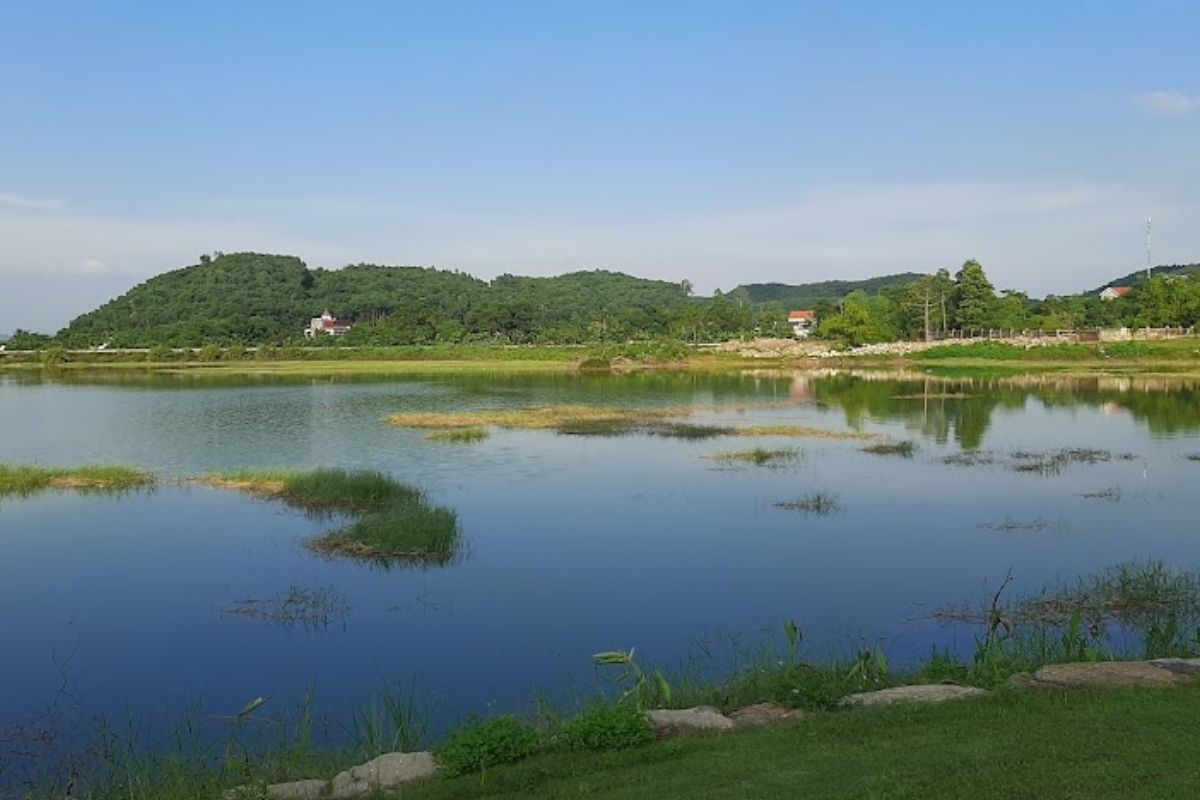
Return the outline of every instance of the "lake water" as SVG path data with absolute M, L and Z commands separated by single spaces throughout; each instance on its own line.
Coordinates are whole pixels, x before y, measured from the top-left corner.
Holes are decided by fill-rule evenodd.
M 444 725 L 476 712 L 527 709 L 535 689 L 560 696 L 593 684 L 592 653 L 633 646 L 649 663 L 678 664 L 704 642 L 731 636 L 749 644 L 794 618 L 816 653 L 882 640 L 894 662 L 926 654 L 934 644 L 969 650 L 971 631 L 936 626 L 923 618 L 932 609 L 975 599 L 1012 569 L 1015 590 L 1036 588 L 1125 560 L 1155 558 L 1189 569 L 1200 566 L 1200 530 L 1194 514 L 1200 464 L 1184 457 L 1200 450 L 1200 391 L 1188 381 L 1040 376 L 977 380 L 882 374 L 749 372 L 717 375 L 448 375 L 381 380 L 210 380 L 173 376 L 46 380 L 0 376 L 0 462 L 54 464 L 127 463 L 180 480 L 219 468 L 335 466 L 384 470 L 458 511 L 468 548 L 465 559 L 445 567 L 391 569 L 313 555 L 302 541 L 329 526 L 275 503 L 180 481 L 116 497 L 60 492 L 0 499 L 0 731 L 62 702 L 106 717 L 181 710 L 200 700 L 211 713 L 234 713 L 256 696 L 283 707 L 315 688 L 319 707 L 335 712 L 360 703 L 386 682 L 417 680 Z M 799 425 L 882 434 L 919 443 L 912 459 L 871 455 L 855 440 L 723 438 L 692 442 L 645 435 L 598 437 L 499 429 L 480 444 L 446 444 L 382 423 L 388 413 L 558 405 L 690 406 L 694 423 Z M 293 588 L 330 590 L 349 609 L 316 626 L 286 625 L 226 613 L 238 600 L 269 597 Z M 1093 447 L 1125 456 L 1044 475 L 1012 469 L 1014 451 Z M 776 468 L 724 466 L 705 455 L 756 446 L 800 448 L 799 458 Z M 813 491 L 836 495 L 840 513 L 817 517 L 773 506 Z M 942 459 L 962 452 L 991 454 L 992 464 L 954 465 Z M 1117 488 L 1107 499 L 1082 496 Z

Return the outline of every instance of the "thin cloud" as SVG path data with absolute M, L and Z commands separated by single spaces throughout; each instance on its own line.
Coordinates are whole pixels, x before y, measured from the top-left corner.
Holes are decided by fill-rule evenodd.
M 1166 115 L 1181 115 L 1186 114 L 1200 107 L 1200 97 L 1190 95 L 1175 89 L 1155 90 L 1134 95 L 1131 99 L 1138 108 L 1152 113 Z
M 63 201 L 55 199 L 38 198 L 9 193 L 0 193 L 0 206 L 23 209 L 48 211 L 63 209 L 66 205 Z

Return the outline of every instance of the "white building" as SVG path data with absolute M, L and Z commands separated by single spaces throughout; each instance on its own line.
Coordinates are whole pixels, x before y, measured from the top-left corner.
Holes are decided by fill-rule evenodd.
M 334 318 L 327 309 L 321 316 L 312 318 L 309 325 L 303 332 L 306 338 L 314 338 L 322 334 L 334 336 L 343 335 L 351 330 L 350 323 Z

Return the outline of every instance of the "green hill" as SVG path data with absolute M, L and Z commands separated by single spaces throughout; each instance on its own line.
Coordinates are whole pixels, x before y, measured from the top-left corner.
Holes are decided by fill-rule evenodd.
M 1141 269 L 1105 283 L 1094 289 L 1083 293 L 1084 296 L 1098 295 L 1103 289 L 1113 286 L 1133 286 L 1145 279 L 1145 270 Z M 1176 275 L 1191 272 L 1200 272 L 1200 264 L 1181 264 L 1159 265 L 1152 268 L 1152 274 L 1158 276 Z
M 537 339 L 571 341 L 595 330 L 656 334 L 666 331 L 671 313 L 692 303 L 681 285 L 598 270 L 545 278 L 502 276 L 489 283 L 460 272 L 420 267 L 390 267 L 362 264 L 336 270 L 310 269 L 297 257 L 236 252 L 150 278 L 119 297 L 72 321 L 57 337 L 65 344 L 78 347 L 108 341 L 114 346 L 193 346 L 209 343 L 281 343 L 298 339 L 311 318 L 326 310 L 355 324 L 348 343 L 410 343 L 493 339 L 499 336 L 516 342 Z
M 746 284 L 736 288 L 732 291 L 746 290 L 751 301 L 757 304 L 778 303 L 787 309 L 810 309 L 821 299 L 836 301 L 857 290 L 874 295 L 891 286 L 901 286 L 923 277 L 920 273 L 906 272 L 854 281 L 834 280 L 794 285 L 778 283 L 766 283 Z

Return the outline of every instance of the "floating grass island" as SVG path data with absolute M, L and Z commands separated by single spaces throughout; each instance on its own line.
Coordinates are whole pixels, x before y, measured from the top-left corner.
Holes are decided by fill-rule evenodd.
M 276 470 L 221 472 L 199 478 L 200 483 L 267 496 L 310 512 L 351 514 L 356 518 L 346 526 L 310 540 L 307 545 L 316 552 L 387 562 L 406 561 L 425 563 L 447 563 L 457 556 L 461 548 L 460 531 L 456 511 L 432 504 L 421 490 L 398 482 L 383 473 L 367 470 L 317 469 L 306 473 Z
M 0 463 L 0 495 L 29 494 L 50 489 L 73 490 L 84 492 L 117 492 L 152 486 L 156 479 L 150 474 L 137 468 L 120 465 L 89 465 L 67 468 L 56 468 L 33 465 L 16 465 Z

